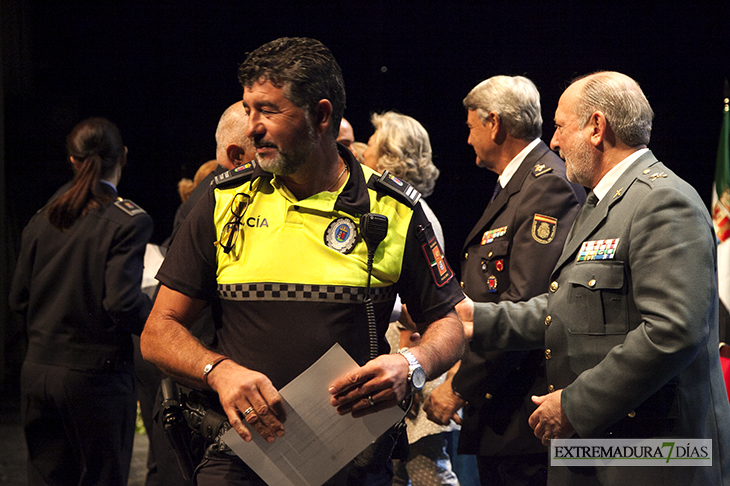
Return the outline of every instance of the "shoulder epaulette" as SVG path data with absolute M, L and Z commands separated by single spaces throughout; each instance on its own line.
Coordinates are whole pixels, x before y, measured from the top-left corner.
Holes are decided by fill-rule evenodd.
M 552 172 L 553 169 L 541 163 L 538 163 L 534 165 L 532 172 L 535 177 L 539 177 L 539 176 Z
M 130 216 L 134 216 L 138 214 L 146 213 L 146 211 L 140 207 L 135 203 L 128 199 L 118 198 L 114 203 L 114 205 Z
M 409 184 L 397 178 L 386 170 L 381 175 L 373 174 L 368 181 L 368 187 L 376 191 L 381 192 L 392 197 L 402 203 L 412 208 L 418 203 L 421 197 L 421 193 L 414 188 Z
M 255 162 L 251 161 L 236 168 L 223 173 L 215 177 L 212 183 L 213 187 L 222 189 L 231 187 L 235 187 L 250 180 L 256 166 Z
M 658 179 L 662 179 L 670 177 L 669 175 L 663 171 L 652 168 L 647 168 L 642 171 L 642 176 L 650 182 L 654 182 Z

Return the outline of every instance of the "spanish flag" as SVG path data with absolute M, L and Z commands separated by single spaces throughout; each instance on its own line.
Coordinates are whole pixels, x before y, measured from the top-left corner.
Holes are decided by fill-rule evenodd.
M 725 91 L 724 108 L 717 155 L 715 177 L 712 195 L 712 216 L 718 245 L 717 249 L 718 267 L 718 287 L 721 307 L 720 312 L 720 337 L 727 341 L 730 337 L 730 298 L 730 88 L 725 80 Z
M 729 143 L 730 137 L 730 99 L 725 97 L 725 102 L 717 156 L 712 209 L 714 225 L 719 245 L 730 239 L 730 147 Z

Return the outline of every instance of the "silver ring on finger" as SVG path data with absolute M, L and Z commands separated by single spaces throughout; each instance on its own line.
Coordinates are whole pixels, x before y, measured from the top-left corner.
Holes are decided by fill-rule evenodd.
M 244 418 L 248 416 L 249 415 L 254 412 L 254 408 L 252 407 L 248 407 L 243 413 Z
M 375 404 L 376 403 L 373 398 L 372 395 L 369 395 L 367 398 L 370 408 L 371 406 L 372 408 Z

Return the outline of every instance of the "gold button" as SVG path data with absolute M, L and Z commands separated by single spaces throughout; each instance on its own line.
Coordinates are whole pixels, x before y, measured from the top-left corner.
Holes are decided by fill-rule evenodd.
M 591 279 L 590 281 L 589 279 L 588 286 L 590 287 L 594 287 L 596 285 L 596 281 L 595 279 Z
M 643 172 L 643 174 L 648 174 L 651 170 L 650 168 L 646 168 Z
M 558 289 L 559 285 L 557 281 L 553 281 L 550 285 L 550 288 L 551 292 L 556 292 Z
M 551 324 L 552 320 L 551 316 L 549 315 L 545 317 L 544 323 L 547 327 L 548 326 Z
M 486 393 L 485 397 L 487 400 L 491 400 L 493 397 L 493 395 L 489 393 Z
M 488 258 L 491 258 L 493 256 L 493 252 L 490 251 L 488 254 Z
M 464 259 L 467 260 L 468 260 L 469 254 L 468 252 L 465 252 Z
M 550 349 L 546 349 L 545 352 L 545 359 L 550 360 L 552 356 L 552 353 Z
M 628 413 L 628 417 L 630 418 L 634 418 L 636 416 L 636 412 L 634 411 L 630 411 L 632 412 Z
M 461 288 L 463 289 L 464 287 L 464 283 L 462 280 L 460 283 Z
M 548 387 L 548 393 L 551 393 L 555 391 L 555 389 L 554 385 L 550 384 Z

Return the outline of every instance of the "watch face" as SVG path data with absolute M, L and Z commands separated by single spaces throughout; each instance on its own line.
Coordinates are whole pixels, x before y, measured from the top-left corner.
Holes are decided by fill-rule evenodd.
M 414 389 L 418 390 L 422 389 L 425 384 L 427 380 L 426 373 L 422 367 L 418 367 L 413 370 L 411 377 L 411 383 Z

